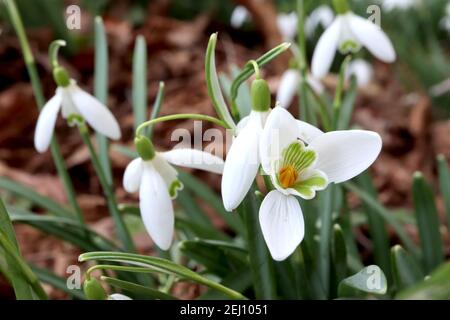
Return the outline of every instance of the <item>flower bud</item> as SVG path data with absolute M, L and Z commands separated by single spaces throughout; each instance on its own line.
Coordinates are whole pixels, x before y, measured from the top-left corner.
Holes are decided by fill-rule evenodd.
M 147 137 L 143 136 L 137 136 L 134 141 L 137 152 L 141 158 L 142 160 L 147 161 L 153 159 L 155 155 L 155 152 L 153 144 Z
M 59 66 L 53 69 L 53 76 L 55 81 L 59 87 L 65 87 L 69 86 L 70 82 L 70 78 L 66 70 L 63 68 Z
M 334 8 L 338 15 L 339 14 L 344 14 L 349 11 L 350 11 L 347 1 L 348 0 L 332 0 Z
M 85 280 L 83 286 L 83 290 L 88 300 L 105 300 L 107 296 L 107 295 L 104 289 L 101 285 L 99 281 L 94 278 L 90 278 Z
M 271 101 L 271 96 L 269 88 L 267 82 L 263 79 L 257 79 L 252 82 L 251 89 L 252 105 L 252 109 L 255 111 L 263 112 L 267 111 L 270 107 Z

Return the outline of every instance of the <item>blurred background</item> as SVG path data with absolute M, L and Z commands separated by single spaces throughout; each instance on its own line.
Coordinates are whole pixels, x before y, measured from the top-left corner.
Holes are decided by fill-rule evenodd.
M 146 39 L 148 58 L 148 102 L 150 110 L 157 93 L 159 81 L 164 81 L 166 90 L 160 115 L 189 112 L 215 115 L 208 96 L 204 76 L 204 57 L 209 34 L 219 32 L 216 62 L 221 73 L 231 75 L 236 66 L 241 67 L 250 59 L 255 59 L 284 40 L 277 23 L 277 15 L 297 10 L 294 0 L 137 0 L 95 1 L 23 0 L 17 1 L 37 63 L 46 98 L 52 97 L 55 87 L 47 55 L 49 43 L 58 38 L 65 39 L 68 44 L 62 51 L 60 61 L 83 88 L 92 93 L 94 62 L 93 33 L 95 15 L 103 16 L 109 45 L 109 88 L 108 105 L 119 120 L 123 132 L 122 144 L 132 147 L 133 123 L 131 94 L 132 80 L 132 58 L 136 36 L 141 35 Z M 383 140 L 383 152 L 371 169 L 380 201 L 406 222 L 410 219 L 412 206 L 411 185 L 413 171 L 420 170 L 433 185 L 437 186 L 435 155 L 440 154 L 450 160 L 450 54 L 449 50 L 450 24 L 450 9 L 446 0 L 419 1 L 410 8 L 391 8 L 381 1 L 350 1 L 352 10 L 365 18 L 371 15 L 367 8 L 374 4 L 381 8 L 381 26 L 391 38 L 397 53 L 397 62 L 388 65 L 374 59 L 364 49 L 356 55 L 372 64 L 373 72 L 370 81 L 359 88 L 352 120 L 354 126 L 379 132 Z M 62 186 L 56 174 L 50 153 L 38 154 L 33 147 L 33 133 L 38 114 L 19 44 L 2 6 L 0 12 L 0 176 L 20 182 L 61 203 L 66 201 Z M 87 220 L 96 231 L 110 237 L 113 227 L 99 183 L 89 162 L 89 155 L 76 130 L 69 128 L 60 118 L 56 130 L 69 171 L 73 178 L 81 207 Z M 25 258 L 37 265 L 49 268 L 61 276 L 65 276 L 67 266 L 76 262 L 79 250 L 25 225 L 16 225 L 17 236 Z M 263 69 L 263 73 L 270 85 L 274 98 L 282 73 L 287 70 L 293 57 L 291 53 L 285 53 Z M 192 120 L 160 124 L 155 128 L 154 141 L 160 150 L 176 144 L 170 138 L 173 130 L 182 127 L 194 131 Z M 121 182 L 124 169 L 129 160 L 112 146 L 111 156 L 118 202 L 134 200 L 122 189 Z M 153 246 L 138 219 L 127 221 L 133 228 L 139 252 L 152 253 Z M 362 257 L 370 260 L 372 250 L 365 226 L 355 227 L 355 235 Z M 342 59 L 341 55 L 336 60 L 330 74 L 323 79 L 325 91 L 333 94 L 337 81 L 336 73 Z M 72 4 L 80 7 L 80 29 L 69 30 L 66 23 L 72 11 L 67 11 Z M 309 59 L 324 27 L 320 25 L 307 36 L 307 54 Z M 234 26 L 229 22 L 236 5 L 246 7 L 248 18 Z M 197 177 L 219 191 L 220 177 L 194 171 Z M 178 296 L 188 298 L 197 296 L 198 286 L 185 284 L 178 288 Z M 207 212 L 217 227 L 226 228 L 225 224 L 213 210 L 198 200 L 198 205 Z M 31 204 L 0 189 L 0 195 L 9 201 L 29 209 Z M 305 1 L 308 15 L 321 5 L 331 6 L 331 1 Z M 13 292 L 0 276 L 0 297 L 13 298 Z M 288 110 L 298 115 L 298 102 L 294 99 Z M 442 198 L 437 195 L 438 209 L 444 221 Z M 447 257 L 449 253 L 449 235 L 447 231 L 444 235 Z M 63 298 L 64 294 L 52 288 L 52 298 Z M 204 122 L 202 130 L 212 126 Z M 358 205 L 356 197 L 350 204 Z M 411 227 L 412 236 L 417 231 Z

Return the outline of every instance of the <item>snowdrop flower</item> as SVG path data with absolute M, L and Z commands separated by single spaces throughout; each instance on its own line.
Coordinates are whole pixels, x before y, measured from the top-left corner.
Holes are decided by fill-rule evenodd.
M 320 78 L 326 75 L 329 70 L 335 55 L 337 49 L 343 53 L 354 52 L 360 49 L 361 45 L 365 47 L 377 58 L 385 62 L 393 62 L 396 57 L 394 49 L 390 40 L 380 27 L 366 19 L 358 16 L 349 10 L 346 0 L 335 0 L 334 3 L 338 14 L 332 24 L 326 30 L 319 39 L 312 58 L 312 72 L 315 77 Z
M 279 85 L 276 97 L 276 101 L 278 101 L 281 106 L 288 108 L 297 92 L 300 82 L 300 74 L 298 70 L 290 69 L 283 73 Z M 310 87 L 318 94 L 322 94 L 324 89 L 322 83 L 310 74 L 308 74 L 306 80 Z
M 238 124 L 237 129 L 238 133 L 229 150 L 226 159 L 224 167 L 221 186 L 223 203 L 226 210 L 231 211 L 237 208 L 248 192 L 257 174 L 261 163 L 259 149 L 260 141 L 266 120 L 270 113 L 270 92 L 267 83 L 261 79 L 257 79 L 252 84 L 251 90 L 252 98 L 252 110 L 249 116 L 242 119 Z M 304 122 L 298 121 L 298 124 L 302 126 L 303 131 L 298 130 L 299 135 L 303 137 L 315 136 L 320 130 Z
M 117 293 L 116 293 L 109 295 L 107 298 L 107 300 L 132 300 L 131 298 L 125 295 Z
M 411 8 L 417 5 L 418 1 L 416 0 L 383 0 L 382 3 L 383 9 L 387 11 L 392 11 L 396 9 L 402 10 L 406 10 Z
M 278 14 L 277 19 L 277 25 L 280 32 L 283 38 L 287 41 L 293 40 L 297 32 L 297 15 L 294 11 L 290 13 L 282 13 Z
M 311 199 L 315 197 L 317 191 L 323 190 L 331 183 L 338 183 L 351 179 L 365 170 L 374 162 L 380 152 L 382 143 L 380 136 L 375 132 L 360 130 L 347 130 L 322 133 L 318 128 L 315 135 L 306 138 L 298 133 L 302 131 L 310 131 L 310 127 L 305 127 L 286 110 L 280 107 L 275 107 L 269 115 L 260 138 L 260 145 L 259 149 L 262 167 L 265 173 L 269 175 L 275 189 L 266 195 L 259 210 L 259 219 L 263 236 L 273 258 L 278 261 L 286 259 L 300 243 L 304 236 L 304 222 L 301 208 L 296 196 L 305 199 Z
M 239 6 L 236 6 L 232 13 L 230 21 L 231 26 L 237 29 L 241 27 L 244 23 L 250 19 L 250 14 L 247 9 L 243 6 L 241 5 L 237 5 Z
M 349 63 L 348 67 L 346 70 L 346 76 L 345 74 L 346 79 L 348 79 L 353 75 L 355 75 L 357 83 L 357 85 L 361 87 L 365 86 L 369 84 L 373 76 L 373 68 L 370 63 L 362 59 L 355 59 Z
M 62 118 L 66 119 L 75 115 L 80 116 L 94 129 L 98 132 L 112 139 L 120 139 L 121 135 L 121 131 L 116 119 L 107 107 L 94 97 L 77 86 L 75 80 L 69 78 L 65 70 L 59 67 L 53 71 L 58 84 L 55 95 L 45 104 L 39 116 L 35 130 L 34 143 L 36 150 L 41 153 L 45 152 L 48 148 L 52 138 L 58 113 L 61 109 Z
M 305 24 L 305 32 L 308 37 L 312 37 L 315 31 L 320 24 L 324 29 L 328 27 L 332 22 L 334 17 L 334 13 L 330 7 L 326 5 L 321 5 L 314 10 L 307 18 Z
M 149 139 L 142 136 L 135 138 L 135 144 L 139 157 L 130 162 L 125 171 L 123 179 L 123 186 L 126 191 L 132 193 L 139 191 L 139 197 L 140 201 L 139 205 L 142 218 L 145 228 L 157 246 L 164 250 L 168 250 L 172 242 L 174 226 L 174 213 L 171 199 L 175 199 L 178 191 L 182 189 L 183 185 L 177 178 L 178 174 L 177 171 L 171 164 L 186 167 L 200 169 L 220 174 L 223 170 L 223 160 L 209 153 L 193 149 L 175 149 L 165 152 L 155 152 L 153 145 Z
M 445 16 L 440 20 L 440 24 L 441 28 L 447 31 L 450 31 L 450 2 L 448 3 L 447 3 L 445 11 Z

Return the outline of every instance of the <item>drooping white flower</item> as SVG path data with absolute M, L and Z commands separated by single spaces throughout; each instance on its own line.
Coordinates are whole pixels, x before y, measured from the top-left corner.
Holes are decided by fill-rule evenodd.
M 297 25 L 298 17 L 297 19 L 297 15 L 294 11 L 290 13 L 281 13 L 277 15 L 277 25 L 280 32 L 284 40 L 287 41 L 294 39 L 295 35 L 296 35 L 298 26 Z
M 441 28 L 447 31 L 450 31 L 450 2 L 448 3 L 447 3 L 445 11 L 445 16 L 441 19 L 439 23 Z
M 123 182 L 124 189 L 128 192 L 133 193 L 139 191 L 139 204 L 142 220 L 147 231 L 157 246 L 164 250 L 168 250 L 172 242 L 174 227 L 174 214 L 172 200 L 176 198 L 177 192 L 183 188 L 182 184 L 177 178 L 178 174 L 177 171 L 171 164 L 208 171 L 220 174 L 223 170 L 224 161 L 220 158 L 208 153 L 193 149 L 184 149 L 180 148 L 165 152 L 155 152 L 145 160 L 140 157 L 133 160 L 129 163 L 124 173 Z
M 251 18 L 250 14 L 247 9 L 243 6 L 241 5 L 237 5 L 239 6 L 236 6 L 232 13 L 230 20 L 230 22 L 231 26 L 237 29 L 239 28 L 247 21 Z
M 96 131 L 112 139 L 120 139 L 121 135 L 121 131 L 116 119 L 107 107 L 94 97 L 77 86 L 75 81 L 71 80 L 69 85 L 65 87 L 58 87 L 55 94 L 44 106 L 39 116 L 35 131 L 34 142 L 36 150 L 42 153 L 48 149 L 53 134 L 58 113 L 61 109 L 62 116 L 66 119 L 72 115 L 80 115 Z
M 260 112 L 252 110 L 250 115 L 242 119 L 238 125 L 238 133 L 229 150 L 226 159 L 223 172 L 221 187 L 223 203 L 226 210 L 231 211 L 237 208 L 248 192 L 258 172 L 261 162 L 259 149 L 261 137 L 266 120 L 271 111 Z M 298 127 L 296 133 L 305 139 L 311 138 L 321 133 L 321 131 L 313 126 L 296 119 Z
M 415 0 L 383 0 L 382 2 L 382 6 L 383 10 L 390 11 L 396 10 L 397 9 L 402 10 L 406 10 L 411 8 L 417 5 L 419 1 Z
M 107 300 L 132 300 L 131 298 L 125 295 L 117 293 L 116 293 L 109 295 L 107 298 Z
M 373 68 L 371 64 L 366 61 L 362 59 L 355 59 L 349 63 L 345 76 L 347 80 L 348 79 L 353 75 L 355 75 L 357 83 L 358 86 L 362 87 L 368 85 L 372 79 L 373 75 Z
M 376 58 L 389 63 L 395 61 L 396 55 L 392 43 L 380 27 L 366 19 L 358 16 L 349 10 L 344 13 L 338 14 L 333 22 L 325 31 L 320 38 L 313 54 L 312 61 L 312 73 L 315 77 L 320 78 L 326 75 L 330 68 L 336 52 L 336 50 L 346 53 L 359 50 L 361 46 L 366 47 Z
M 307 18 L 305 24 L 305 33 L 307 37 L 312 37 L 317 28 L 321 26 L 325 29 L 333 22 L 334 14 L 332 10 L 329 6 L 325 5 L 321 5 L 312 11 L 310 15 Z
M 300 82 L 300 74 L 298 70 L 290 69 L 283 73 L 278 88 L 277 92 L 276 99 L 282 107 L 288 108 L 292 102 L 292 101 L 298 90 Z M 322 94 L 324 89 L 322 83 L 311 75 L 312 74 L 307 74 L 307 78 L 306 80 L 310 87 L 318 94 Z
M 380 136 L 375 132 L 360 130 L 351 130 L 335 131 L 324 133 L 317 129 L 314 135 L 305 137 L 298 133 L 302 131 L 310 131 L 310 125 L 302 129 L 302 123 L 297 120 L 286 110 L 280 107 L 275 107 L 268 117 L 261 136 L 259 148 L 262 168 L 269 176 L 276 189 L 269 192 L 262 202 L 259 213 L 259 219 L 263 235 L 273 259 L 280 261 L 286 259 L 302 241 L 305 232 L 302 211 L 296 196 L 305 199 L 311 199 L 315 197 L 316 192 L 325 189 L 329 183 L 338 183 L 351 179 L 365 170 L 375 161 L 381 149 L 382 142 Z

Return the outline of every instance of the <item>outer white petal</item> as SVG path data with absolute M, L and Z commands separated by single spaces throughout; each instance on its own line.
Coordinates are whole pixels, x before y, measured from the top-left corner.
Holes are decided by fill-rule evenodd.
M 277 160 L 281 155 L 283 149 L 298 138 L 299 138 L 299 123 L 288 111 L 277 105 L 270 113 L 267 119 L 261 136 L 259 148 L 262 168 L 267 174 L 271 174 L 272 170 L 271 165 L 272 162 Z
M 143 171 L 143 162 L 141 158 L 137 158 L 133 160 L 127 165 L 127 166 L 124 173 L 123 180 L 123 186 L 126 191 L 132 193 L 137 192 L 139 189 L 140 184 Z
M 380 136 L 376 132 L 361 130 L 343 130 L 329 132 L 321 135 L 312 141 L 310 147 L 318 153 L 318 159 L 315 167 L 326 174 L 329 182 L 339 183 L 350 179 L 356 176 L 368 168 L 375 160 L 381 151 L 382 141 Z
M 151 162 L 155 169 L 161 176 L 165 182 L 167 186 L 167 188 L 170 188 L 172 184 L 176 179 L 177 181 L 178 174 L 177 170 L 165 159 L 162 153 L 157 153 L 154 158 Z
M 117 293 L 116 293 L 109 295 L 107 299 L 108 300 L 132 300 L 131 298 L 125 295 Z
M 286 14 L 282 13 L 277 16 L 277 22 L 278 28 L 281 34 L 285 40 L 292 40 L 295 36 L 297 32 L 297 14 L 294 12 L 290 12 L 292 13 Z
M 210 153 L 194 149 L 186 148 L 178 148 L 180 149 L 175 149 L 165 152 L 159 154 L 166 159 L 170 163 L 175 165 L 198 169 L 211 172 L 220 174 L 223 172 L 224 162 L 222 159 Z
M 172 242 L 174 227 L 174 213 L 172 204 L 165 182 L 156 170 L 151 165 L 145 164 L 141 180 L 140 191 L 139 195 L 140 201 L 140 209 L 143 222 L 147 231 L 157 246 L 164 250 L 168 250 Z
M 338 44 L 340 37 L 341 27 L 343 16 L 337 16 L 333 22 L 325 31 L 321 36 L 314 51 L 312 59 L 312 74 L 317 78 L 321 78 L 327 74 L 330 68 L 335 55 Z
M 288 108 L 292 102 L 293 98 L 297 92 L 300 79 L 299 71 L 290 69 L 285 71 L 282 76 L 279 85 L 277 93 L 276 99 L 283 107 Z
M 346 71 L 346 79 L 350 78 L 351 75 L 355 75 L 358 86 L 365 86 L 369 84 L 372 78 L 373 74 L 373 67 L 366 61 L 362 59 L 355 59 L 349 63 L 348 67 Z
M 296 197 L 285 195 L 274 189 L 266 195 L 261 205 L 259 213 L 259 219 L 262 231 L 265 241 L 274 260 L 281 261 L 287 258 L 293 252 L 303 239 L 304 235 L 304 222 L 301 208 Z
M 250 115 L 248 115 L 241 119 L 236 126 L 236 135 L 238 135 L 241 131 L 241 130 L 245 128 L 246 124 L 247 125 L 250 118 Z
M 363 45 L 377 58 L 385 62 L 389 63 L 395 61 L 396 57 L 395 51 L 391 42 L 387 36 L 380 27 L 366 19 L 365 19 L 354 14 L 350 14 L 347 21 L 352 32 L 359 42 Z
M 230 20 L 230 24 L 235 28 L 240 28 L 250 17 L 248 10 L 243 6 L 239 5 L 237 6 L 236 6 L 232 13 Z
M 308 37 L 312 36 L 319 24 L 324 28 L 326 28 L 332 23 L 334 16 L 332 9 L 326 5 L 321 5 L 314 10 L 307 18 L 305 24 L 305 32 Z
M 75 85 L 71 89 L 71 93 L 70 95 L 77 110 L 89 124 L 93 128 L 98 132 L 112 139 L 120 139 L 121 135 L 119 124 L 109 109 L 94 97 Z
M 61 107 L 62 98 L 58 91 L 44 106 L 41 112 L 40 112 L 35 131 L 34 142 L 36 150 L 41 153 L 45 152 L 48 148 L 54 131 L 56 120 L 58 113 Z
M 240 133 L 234 140 L 228 152 L 224 166 L 222 179 L 221 183 L 222 197 L 225 209 L 231 211 L 238 207 L 248 192 L 256 176 L 260 164 L 259 155 L 259 140 L 262 130 L 261 118 L 257 113 L 252 112 L 246 126 L 242 129 Z

